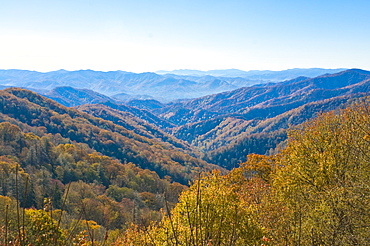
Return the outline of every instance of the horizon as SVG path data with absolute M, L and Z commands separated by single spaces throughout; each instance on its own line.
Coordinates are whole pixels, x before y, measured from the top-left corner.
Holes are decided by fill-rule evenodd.
M 171 72 L 184 71 L 189 71 L 200 72 L 204 73 L 208 72 L 225 71 L 234 70 L 242 72 L 267 72 L 279 72 L 293 70 L 308 70 L 313 69 L 334 70 L 338 70 L 342 69 L 343 71 L 348 70 L 356 69 L 363 70 L 367 71 L 367 69 L 357 68 L 329 68 L 315 67 L 312 67 L 308 68 L 290 68 L 279 70 L 269 70 L 265 69 L 259 70 L 244 70 L 233 68 L 204 70 L 192 69 L 186 69 L 164 70 L 152 71 L 134 72 L 122 70 L 106 70 L 84 69 L 68 70 L 63 68 L 55 70 L 45 71 L 34 70 L 26 69 L 20 69 L 14 68 L 4 69 L 0 68 L 0 72 L 2 69 L 3 71 L 14 70 L 25 71 L 43 73 L 48 73 L 61 71 L 72 72 L 84 71 L 105 72 L 103 73 L 112 72 L 123 72 L 139 74 L 144 73 L 155 73 L 160 75 L 161 73 L 166 74 Z
M 15 69 L 45 72 L 61 70 L 74 71 L 81 70 L 142 72 L 170 71 L 183 69 L 204 71 L 234 69 L 245 71 L 261 70 L 280 71 L 295 68 L 316 68 L 333 69 L 346 67 L 370 70 L 368 59 L 370 55 L 370 33 L 365 31 L 370 29 L 367 10 L 370 6 L 370 2 L 365 0 L 349 1 L 299 1 L 287 0 L 281 1 L 265 0 L 257 2 L 234 0 L 173 2 L 168 0 L 148 1 L 109 0 L 102 2 L 96 0 L 56 1 L 37 0 L 30 2 L 17 0 L 4 2 L 0 11 L 0 69 Z

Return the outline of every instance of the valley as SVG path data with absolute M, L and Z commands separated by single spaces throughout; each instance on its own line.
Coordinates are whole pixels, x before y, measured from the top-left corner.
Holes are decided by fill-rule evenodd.
M 323 127 L 318 130 L 319 145 L 327 135 L 321 132 L 333 130 L 320 125 L 322 116 L 329 122 L 343 115 L 355 105 L 366 103 L 370 90 L 370 71 L 351 69 L 331 74 L 326 74 L 311 78 L 299 77 L 279 82 L 269 82 L 189 99 L 184 99 L 167 102 L 145 97 L 124 99 L 103 94 L 90 89 L 67 86 L 58 86 L 49 90 L 12 87 L 0 90 L 0 172 L 3 181 L 0 185 L 0 200 L 15 207 L 32 208 L 41 216 L 49 201 L 53 211 L 65 211 L 65 215 L 58 215 L 62 223 L 52 229 L 76 239 L 78 234 L 67 229 L 69 223 L 93 223 L 89 230 L 95 231 L 97 240 L 104 241 L 104 233 L 113 233 L 118 229 L 135 238 L 144 233 L 140 230 L 151 230 L 150 224 L 167 218 L 169 211 L 184 206 L 201 206 L 193 199 L 200 196 L 200 190 L 207 192 L 218 185 L 225 185 L 220 191 L 224 197 L 234 194 L 241 198 L 230 197 L 231 206 L 237 206 L 242 212 L 246 208 L 238 202 L 243 201 L 259 208 L 258 216 L 265 216 L 267 212 L 252 201 L 260 196 L 269 199 L 266 194 L 275 181 L 289 174 L 275 170 L 271 163 L 286 162 L 285 158 L 297 158 L 302 151 L 295 153 L 293 141 L 311 141 L 309 134 L 305 140 L 298 132 Z M 367 147 L 367 125 L 360 120 L 367 115 L 361 111 L 351 118 L 344 120 L 356 120 L 363 130 L 358 137 L 363 142 L 352 151 Z M 30 80 L 35 73 L 23 71 L 24 81 Z M 351 145 L 351 137 L 339 131 L 349 143 L 343 149 Z M 33 217 L 25 211 L 23 216 L 32 222 Z M 21 237 L 14 231 L 7 236 L 15 238 Z M 266 233 L 258 225 L 255 233 Z M 270 203 L 279 208 L 279 201 L 275 200 Z M 318 146 L 318 156 L 325 149 Z M 243 194 L 244 190 L 249 190 L 254 194 Z M 341 127 L 349 127 L 352 132 L 352 123 Z M 17 221 L 14 210 L 12 222 Z M 76 218 L 83 218 L 83 222 L 76 222 Z M 138 225 L 136 233 L 132 224 Z M 223 193 L 228 188 L 232 193 Z M 26 86 L 36 86 L 36 82 Z M 200 181 L 205 183 L 200 189 Z M 279 190 L 284 184 L 279 182 Z M 328 144 L 328 149 L 335 147 Z
M 351 69 L 332 74 L 327 74 L 312 78 L 302 76 L 281 82 L 260 84 L 192 99 L 184 99 L 166 103 L 151 99 L 133 99 L 125 101 L 99 93 L 89 89 L 81 89 L 65 86 L 52 89 L 41 94 L 67 107 L 72 107 L 96 117 L 109 121 L 139 135 L 167 145 L 171 145 L 181 151 L 199 158 L 216 165 L 230 169 L 245 161 L 246 156 L 251 153 L 262 154 L 274 153 L 278 147 L 283 145 L 287 137 L 286 130 L 290 126 L 297 125 L 316 116 L 320 113 L 344 107 L 351 104 L 355 99 L 368 95 L 370 72 L 357 69 Z M 240 71 L 227 70 L 225 71 L 211 71 L 203 76 L 236 74 L 247 78 L 247 74 Z M 181 70 L 177 76 L 202 76 L 198 72 Z M 278 77 L 284 73 L 261 72 L 255 72 L 250 75 L 263 74 Z M 26 77 L 25 81 L 29 81 L 36 73 L 23 71 L 21 75 Z M 85 71 L 80 76 L 88 74 L 97 76 L 95 71 Z M 57 71 L 61 76 L 70 73 L 66 71 Z M 69 74 L 69 82 L 78 79 Z M 110 79 L 118 77 L 112 73 L 108 73 Z M 286 70 L 284 76 L 288 76 L 288 71 L 300 72 L 297 70 Z M 61 77 L 60 81 L 67 85 L 66 79 Z M 8 71 L 15 78 L 16 71 Z M 100 82 L 90 86 L 95 88 Z M 172 92 L 163 89 L 168 95 Z M 95 77 L 92 81 L 96 81 L 100 77 Z M 311 73 L 318 72 L 312 68 Z M 45 74 L 43 76 L 53 75 Z

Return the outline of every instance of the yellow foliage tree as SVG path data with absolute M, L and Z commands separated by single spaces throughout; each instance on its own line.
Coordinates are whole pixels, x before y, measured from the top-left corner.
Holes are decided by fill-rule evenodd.
M 370 237 L 369 229 L 370 221 L 370 158 L 369 154 L 370 144 L 367 138 L 370 128 L 369 105 L 357 105 L 342 111 L 338 115 L 333 112 L 321 115 L 316 119 L 303 125 L 299 128 L 291 131 L 288 146 L 284 151 L 282 157 L 278 163 L 280 167 L 275 176 L 274 187 L 280 200 L 285 203 L 287 208 L 290 212 L 290 219 L 291 241 L 296 245 L 367 245 Z
M 237 191 L 230 180 L 229 176 L 223 176 L 216 171 L 211 174 L 205 175 L 193 184 L 190 189 L 183 192 L 176 207 L 169 213 L 165 215 L 162 221 L 159 225 L 141 229 L 137 228 L 131 229 L 126 237 L 131 239 L 132 245 L 184 245 L 188 246 L 203 245 L 255 245 L 262 242 L 263 235 L 261 229 L 255 219 L 252 209 L 244 204 L 239 198 Z

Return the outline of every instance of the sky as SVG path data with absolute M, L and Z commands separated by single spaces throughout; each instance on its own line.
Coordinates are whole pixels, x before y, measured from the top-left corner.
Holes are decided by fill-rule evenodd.
M 201 0 L 18 0 L 0 0 L 0 69 L 23 69 L 44 72 L 62 69 L 69 70 L 91 69 L 101 71 L 154 72 L 160 70 L 190 69 L 205 70 L 221 69 L 262 70 L 281 70 L 293 68 L 357 68 L 370 70 L 370 35 L 369 0 Z

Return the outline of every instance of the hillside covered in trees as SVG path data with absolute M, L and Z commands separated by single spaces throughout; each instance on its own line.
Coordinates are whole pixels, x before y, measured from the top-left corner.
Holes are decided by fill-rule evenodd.
M 195 178 L 201 170 L 212 170 L 216 167 L 185 153 L 175 145 L 190 149 L 188 145 L 176 140 L 171 141 L 172 137 L 162 132 L 153 132 L 145 135 L 144 130 L 137 133 L 122 126 L 89 115 L 75 109 L 65 107 L 33 92 L 21 89 L 7 89 L 0 92 L 0 194 L 0 245 L 85 245 L 87 238 L 93 244 L 94 240 L 104 240 L 105 237 L 114 238 L 132 223 L 141 224 L 148 224 L 161 218 L 161 209 L 174 206 L 181 191 L 185 189 L 190 179 Z M 130 122 L 129 127 L 139 122 Z
M 186 146 L 186 144 L 178 141 L 168 141 L 164 142 L 153 136 L 142 136 L 124 127 L 103 119 L 97 118 L 72 108 L 68 108 L 61 105 L 30 91 L 21 89 L 6 89 L 0 93 L 1 121 L 7 121 L 18 126 L 23 130 L 32 131 L 41 136 L 48 134 L 57 135 L 77 143 L 85 144 L 89 147 L 105 155 L 113 157 L 124 163 L 128 162 L 132 162 L 138 165 L 142 168 L 148 168 L 156 172 L 162 177 L 169 175 L 175 180 L 187 184 L 191 176 L 196 174 L 200 169 L 209 170 L 216 167 L 187 154 L 183 153 L 176 145 L 181 145 Z
M 301 76 L 290 80 L 276 83 L 267 83 L 245 87 L 234 90 L 192 99 L 186 99 L 165 103 L 154 100 L 141 100 L 137 99 L 120 101 L 117 97 L 110 97 L 91 90 L 66 86 L 55 88 L 48 92 L 43 92 L 43 95 L 68 107 L 73 106 L 96 117 L 102 118 L 131 129 L 143 129 L 139 132 L 146 131 L 145 136 L 152 135 L 148 132 L 165 132 L 176 138 L 177 143 L 180 139 L 192 146 L 190 152 L 208 162 L 230 169 L 237 166 L 245 160 L 246 155 L 251 153 L 266 154 L 272 153 L 283 144 L 287 137 L 286 130 L 290 125 L 296 125 L 314 117 L 319 113 L 346 107 L 351 100 L 368 95 L 370 86 L 370 72 L 358 69 L 350 69 L 333 74 L 325 74 L 317 77 L 311 78 Z M 80 73 L 64 73 L 58 82 L 66 81 L 73 82 L 79 78 L 84 81 L 90 78 L 94 81 L 99 80 L 110 73 L 96 73 L 92 71 L 83 71 Z M 34 79 L 33 85 L 37 88 L 42 86 L 42 82 L 48 75 L 38 81 L 37 73 L 24 73 L 23 80 L 28 81 Z M 9 71 L 4 74 L 4 78 L 10 76 L 9 83 L 15 80 L 17 71 Z M 126 83 L 134 83 L 129 79 L 124 76 L 119 78 Z M 128 121 L 145 125 L 144 129 L 136 124 L 129 126 Z M 170 90 L 162 90 L 163 94 L 171 94 Z M 180 148 L 184 148 L 184 144 L 176 144 Z M 82 87 L 83 84 L 77 82 L 76 86 Z M 92 78 L 94 74 L 99 77 Z
M 278 154 L 269 156 L 250 154 L 246 162 L 226 175 L 221 175 L 217 171 L 204 175 L 187 190 L 182 193 L 179 202 L 171 213 L 165 214 L 160 224 L 155 223 L 148 227 L 132 227 L 118 241 L 115 245 L 339 245 L 369 245 L 370 231 L 370 158 L 368 154 L 370 149 L 370 106 L 367 98 L 365 103 L 357 104 L 336 113 L 332 112 L 321 115 L 316 119 L 289 130 L 287 147 Z
M 132 100 L 124 105 L 112 102 L 101 102 L 102 106 L 101 111 L 84 106 L 84 111 L 97 117 L 101 117 L 108 120 L 112 119 L 112 115 L 100 113 L 105 106 L 121 111 L 130 112 L 138 118 L 143 119 L 175 137 L 186 142 L 202 153 L 202 160 L 230 169 L 237 166 L 242 162 L 246 160 L 246 156 L 251 153 L 266 154 L 272 153 L 283 145 L 287 137 L 286 131 L 290 125 L 297 125 L 315 117 L 322 112 L 344 108 L 358 98 L 369 95 L 370 87 L 370 72 L 358 69 L 351 69 L 333 74 L 327 74 L 313 78 L 299 77 L 288 81 L 244 87 L 236 90 L 215 94 L 193 99 L 176 101 L 164 104 L 153 100 Z
M 368 245 L 370 217 L 369 204 L 369 159 L 370 111 L 368 94 L 370 73 L 362 70 L 348 70 L 337 74 L 321 76 L 313 79 L 301 78 L 276 84 L 261 85 L 190 100 L 179 101 L 165 104 L 150 100 L 135 100 L 125 104 L 88 90 L 61 88 L 53 92 L 52 96 L 60 102 L 76 106 L 72 108 L 25 89 L 11 88 L 0 91 L 0 231 L 1 245 L 260 245 Z M 87 100 L 98 103 L 79 105 Z
M 370 148 L 370 107 L 368 98 L 364 98 L 344 109 L 323 114 L 313 120 L 289 129 L 287 146 L 278 153 L 270 156 L 253 154 L 249 155 L 247 161 L 225 175 L 216 170 L 204 173 L 191 183 L 190 188 L 172 181 L 168 175 L 162 178 L 155 172 L 143 169 L 130 162 L 122 163 L 118 159 L 103 155 L 85 143 L 79 143 L 61 135 L 47 132 L 48 125 L 34 126 L 16 119 L 22 119 L 21 114 L 14 118 L 2 113 L 2 119 L 8 120 L 0 124 L 1 158 L 0 235 L 3 245 L 263 245 L 368 245 L 370 217 L 369 203 L 370 199 L 370 159 L 368 155 Z M 4 97 L 18 93 L 30 93 L 19 90 L 4 92 Z M 55 111 L 62 109 L 54 103 Z M 2 104 L 8 109 L 11 104 Z

